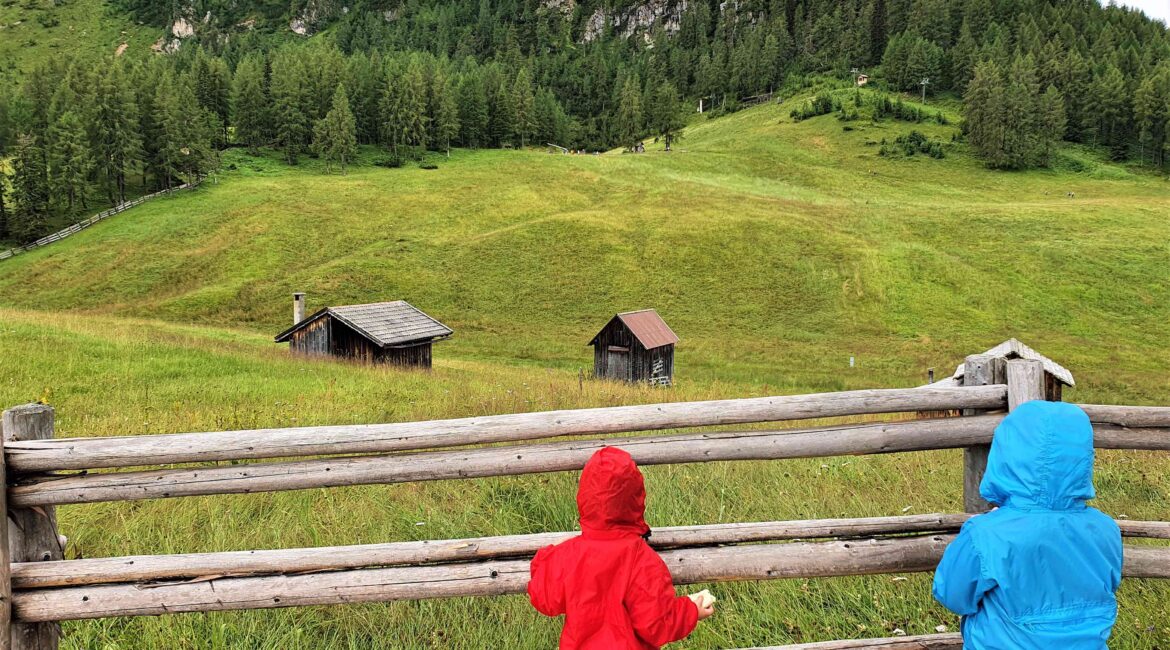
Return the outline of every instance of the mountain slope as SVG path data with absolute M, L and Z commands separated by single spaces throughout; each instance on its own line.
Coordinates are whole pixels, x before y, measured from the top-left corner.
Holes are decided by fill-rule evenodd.
M 695 124 L 673 154 L 564 156 L 527 151 L 458 151 L 437 170 L 362 168 L 334 177 L 232 152 L 228 172 L 196 193 L 152 203 L 45 249 L 0 263 L 0 304 L 34 309 L 68 309 L 277 331 L 286 324 L 290 292 L 307 290 L 311 307 L 405 297 L 456 328 L 449 353 L 577 367 L 592 329 L 615 311 L 655 306 L 684 338 L 689 366 L 712 376 L 780 381 L 831 376 L 851 354 L 919 374 L 919 360 L 899 353 L 927 341 L 940 353 L 964 354 L 1015 334 L 1089 372 L 1122 355 L 1124 368 L 1140 369 L 1170 332 L 1169 233 L 1170 188 L 1161 180 L 1089 160 L 1090 173 L 989 173 L 956 146 L 947 159 L 878 157 L 879 144 L 913 128 L 901 122 L 843 124 L 828 116 L 793 124 L 787 113 L 799 99 Z M 955 126 L 914 125 L 948 142 Z

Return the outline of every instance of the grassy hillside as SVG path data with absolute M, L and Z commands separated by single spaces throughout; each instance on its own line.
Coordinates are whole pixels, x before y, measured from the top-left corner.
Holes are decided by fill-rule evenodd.
M 127 51 L 142 56 L 161 34 L 161 30 L 137 24 L 101 0 L 2 0 L 0 7 L 0 72 L 6 71 L 11 67 L 17 71 L 27 72 L 41 61 L 58 54 L 90 53 L 96 56 L 112 56 L 121 44 L 127 43 Z
M 1065 154 L 1090 172 L 989 172 L 958 149 L 945 160 L 880 158 L 880 143 L 910 129 L 904 123 L 843 124 L 828 116 L 791 124 L 788 105 L 754 109 L 695 126 L 673 154 L 562 156 L 536 152 L 458 151 L 437 170 L 360 168 L 345 176 L 322 175 L 313 163 L 294 168 L 235 152 L 226 159 L 231 170 L 196 193 L 151 203 L 51 247 L 0 264 L 0 305 L 158 318 L 275 333 L 287 325 L 291 291 L 307 291 L 310 306 L 406 298 L 457 330 L 443 355 L 574 369 L 589 361 L 585 342 L 614 311 L 654 306 L 681 335 L 680 374 L 792 387 L 849 385 L 848 356 L 889 381 L 918 381 L 927 368 L 1016 335 L 1064 361 L 1093 383 L 1148 398 L 1168 391 L 1160 347 L 1170 334 L 1170 223 L 1160 217 L 1170 209 L 1170 183 L 1091 160 L 1082 151 Z M 920 126 L 948 141 L 956 126 Z
M 945 160 L 880 158 L 878 148 L 912 126 L 816 118 L 793 125 L 788 106 L 767 106 L 695 125 L 673 154 L 566 156 L 506 151 L 456 152 L 436 170 L 360 167 L 346 176 L 323 176 L 313 162 L 294 168 L 233 152 L 218 183 L 126 213 L 50 247 L 0 263 L 0 401 L 7 405 L 42 397 L 58 407 L 60 435 L 99 435 L 414 419 L 623 403 L 921 384 L 927 365 L 947 371 L 964 356 L 1015 335 L 1071 367 L 1081 385 L 1074 400 L 1170 404 L 1170 362 L 1163 348 L 1170 332 L 1169 184 L 1068 149 L 1058 172 L 988 173 L 956 146 Z M 573 473 L 544 476 L 66 507 L 59 513 L 73 553 L 86 556 L 334 544 L 570 529 L 574 526 Z M 69 648 L 546 648 L 554 645 L 558 624 L 535 614 L 522 597 L 86 622 L 66 625 Z M 952 511 L 961 508 L 961 456 L 958 451 L 804 461 L 725 463 L 647 469 L 651 525 Z M 680 648 L 738 647 L 845 637 L 925 633 L 957 621 L 931 601 L 926 575 L 717 585 L 721 612 Z M 404 297 L 455 328 L 456 336 L 436 347 L 436 368 L 429 374 L 289 358 L 270 336 L 287 325 L 291 291 L 307 290 L 311 307 Z M 678 385 L 666 391 L 578 381 L 577 370 L 591 362 L 585 343 L 615 310 L 656 306 L 684 340 L 678 351 Z M 1165 519 L 1170 461 L 1165 454 L 1105 452 L 1098 460 L 1099 506 L 1114 515 Z M 1170 584 L 1130 580 L 1124 584 L 1115 648 L 1155 648 L 1170 645 Z M 948 142 L 955 126 L 914 126 Z
M 6 351 L 0 393 L 5 405 L 43 396 L 58 407 L 58 435 L 102 435 L 325 423 L 385 421 L 652 401 L 765 394 L 733 384 L 701 386 L 687 379 L 668 392 L 592 382 L 580 386 L 571 373 L 440 357 L 430 374 L 288 358 L 262 334 L 143 320 L 0 309 L 0 347 Z M 568 530 L 575 526 L 575 473 L 523 477 L 75 506 L 59 508 L 60 528 L 69 538 L 68 557 L 290 547 Z M 558 624 L 535 613 L 523 597 L 511 597 L 94 621 L 66 624 L 64 648 L 247 648 L 276 650 L 442 648 L 548 648 L 554 646 Z M 648 467 L 648 521 L 654 526 L 741 521 L 953 511 L 961 508 L 961 455 L 960 451 L 827 459 Z M 679 648 L 726 648 L 855 636 L 928 633 L 941 624 L 956 630 L 956 620 L 930 600 L 928 575 L 910 575 L 905 583 L 891 576 L 709 585 L 721 600 L 720 612 Z M 1113 514 L 1136 518 L 1163 519 L 1170 492 L 1170 459 L 1165 454 L 1102 452 L 1097 463 L 1098 506 Z M 1166 605 L 1170 591 L 1164 581 L 1124 582 L 1115 648 L 1158 648 L 1170 641 Z

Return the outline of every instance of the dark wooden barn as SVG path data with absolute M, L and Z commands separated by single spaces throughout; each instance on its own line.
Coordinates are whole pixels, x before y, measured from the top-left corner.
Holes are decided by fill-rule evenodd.
M 675 344 L 680 340 L 654 309 L 622 313 L 614 316 L 589 343 L 595 350 L 595 377 L 612 379 L 629 382 L 648 382 L 661 385 L 672 385 L 673 377 Z
M 430 368 L 432 364 L 432 343 L 449 337 L 453 333 L 451 329 L 404 301 L 399 301 L 323 308 L 306 318 L 301 318 L 303 297 L 298 295 L 294 304 L 295 325 L 275 337 L 276 343 L 289 342 L 290 353 L 311 356 L 330 356 L 353 359 L 368 363 L 387 363 L 402 366 Z

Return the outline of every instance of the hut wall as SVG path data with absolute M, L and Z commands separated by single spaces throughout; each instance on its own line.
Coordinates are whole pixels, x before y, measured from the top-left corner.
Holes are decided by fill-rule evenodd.
M 629 381 L 633 380 L 631 372 L 634 365 L 632 343 L 636 343 L 629 331 L 619 320 L 615 319 L 598 334 L 594 345 L 595 353 L 595 366 L 594 373 L 595 377 Z
M 343 323 L 330 319 L 332 323 L 331 331 L 332 339 L 331 351 L 334 356 L 352 359 L 366 363 L 373 363 L 380 360 L 382 350 L 375 344 L 359 334 Z
M 390 347 L 381 351 L 380 361 L 398 366 L 409 367 L 418 367 L 430 369 L 432 365 L 431 342 L 403 347 Z
M 674 345 L 663 346 L 650 350 L 645 349 L 620 320 L 614 319 L 598 336 L 594 345 L 595 357 L 594 377 L 633 382 L 648 382 L 668 385 L 672 384 L 674 360 Z
M 331 350 L 330 339 L 332 318 L 322 317 L 293 333 L 289 339 L 290 351 L 294 354 L 313 356 L 324 356 L 330 354 Z

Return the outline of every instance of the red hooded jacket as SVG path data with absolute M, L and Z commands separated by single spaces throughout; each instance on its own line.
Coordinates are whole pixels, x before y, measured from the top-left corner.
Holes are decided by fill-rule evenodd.
M 581 535 L 560 544 L 539 550 L 532 562 L 528 594 L 535 609 L 548 616 L 566 615 L 559 647 L 563 650 L 657 650 L 660 646 L 686 637 L 697 625 L 698 609 L 689 598 L 676 596 L 669 571 L 661 558 L 651 549 L 642 536 L 650 530 L 644 520 L 645 490 L 642 476 L 630 455 L 617 447 L 604 447 L 593 455 L 582 471 L 577 497 Z

